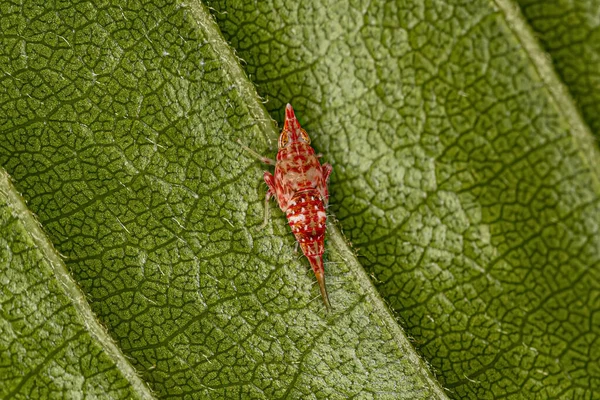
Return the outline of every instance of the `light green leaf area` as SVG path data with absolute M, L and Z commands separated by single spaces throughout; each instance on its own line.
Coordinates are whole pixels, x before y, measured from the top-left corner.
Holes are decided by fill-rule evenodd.
M 36 222 L 10 183 L 6 171 L 0 170 L 0 399 L 61 398 L 150 398 L 148 389 L 140 381 L 91 314 L 84 298 L 66 272 L 58 255 L 47 241 Z
M 332 161 L 331 208 L 367 271 L 374 276 L 380 293 L 402 317 L 403 325 L 452 398 L 479 399 L 598 398 L 600 391 L 600 194 L 598 149 L 570 98 L 565 96 L 547 58 L 510 1 L 281 1 L 241 2 L 224 0 L 209 2 L 225 37 L 230 41 L 273 115 L 280 115 L 284 103 L 293 102 L 317 149 Z
M 529 0 L 518 0 L 517 2 L 544 49 L 552 57 L 552 61 L 558 73 L 576 102 L 585 121 L 590 127 L 596 138 L 600 139 L 600 0 L 574 0 L 570 1 L 556 0 L 550 0 L 541 2 Z
M 252 87 L 204 6 L 197 2 L 25 2 L 21 4 L 1 1 L 0 71 L 0 163 L 13 178 L 16 190 L 5 180 L 0 183 L 1 192 L 16 199 L 21 191 L 29 209 L 15 214 L 5 205 L 4 229 L 13 229 L 2 240 L 2 326 L 11 325 L 10 347 L 1 356 L 0 388 L 20 398 L 46 398 L 48 392 L 62 390 L 65 397 L 82 387 L 101 398 L 147 397 L 143 383 L 147 383 L 156 398 L 418 398 L 445 398 L 443 390 L 420 359 L 377 294 L 359 262 L 334 225 L 329 228 L 327 276 L 334 312 L 326 314 L 307 261 L 294 251 L 294 239 L 281 212 L 273 211 L 272 224 L 261 230 L 265 186 L 261 178 L 264 167 L 241 150 L 236 139 L 274 156 L 268 145 L 278 135 Z M 41 225 L 34 235 L 29 211 L 36 213 Z M 46 251 L 54 247 L 64 257 L 48 261 Z M 98 339 L 103 326 L 114 341 Z

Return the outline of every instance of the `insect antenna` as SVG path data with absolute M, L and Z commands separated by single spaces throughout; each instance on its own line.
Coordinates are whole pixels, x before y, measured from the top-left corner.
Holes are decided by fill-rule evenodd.
M 275 165 L 276 161 L 267 157 L 265 157 L 260 154 L 242 143 L 241 139 L 236 140 L 238 143 L 242 148 L 244 150 L 262 162 L 269 165 Z

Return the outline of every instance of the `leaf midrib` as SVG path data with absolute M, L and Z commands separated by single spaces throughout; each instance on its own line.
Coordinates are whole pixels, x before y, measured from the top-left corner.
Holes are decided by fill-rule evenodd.
M 53 275 L 57 280 L 65 295 L 76 310 L 86 329 L 92 337 L 101 347 L 139 396 L 143 399 L 155 399 L 146 383 L 139 377 L 137 372 L 109 334 L 101 324 L 93 312 L 84 294 L 72 277 L 56 249 L 43 231 L 40 224 L 28 208 L 23 198 L 12 183 L 9 174 L 0 166 L 0 189 L 6 197 L 8 205 L 16 217 L 20 220 L 35 246 L 41 253 L 52 269 Z M 71 343 L 72 337 L 65 342 L 63 346 Z M 47 356 L 56 352 L 56 349 Z M 21 382 L 25 382 L 24 378 Z
M 247 110 L 256 123 L 255 128 L 264 135 L 264 141 L 268 144 L 276 141 L 278 133 L 271 117 L 261 103 L 254 84 L 249 80 L 239 61 L 224 38 L 215 20 L 202 3 L 198 1 L 192 1 L 188 5 L 200 29 L 204 30 L 209 38 L 217 36 L 222 40 L 210 42 L 216 54 L 220 54 L 222 62 L 228 66 L 224 74 L 239 91 L 245 99 L 255 99 L 246 103 Z M 440 383 L 409 341 L 406 336 L 370 279 L 340 231 L 334 223 L 328 223 L 328 238 L 330 243 L 338 252 L 356 276 L 356 282 L 368 296 L 372 306 L 378 311 L 381 317 L 381 322 L 387 327 L 399 349 L 403 350 L 411 362 L 416 366 L 431 389 L 440 399 L 448 399 Z M 330 221 L 336 221 L 333 214 Z
M 593 161 L 600 159 L 600 151 L 590 128 L 586 123 L 577 105 L 568 88 L 560 78 L 550 58 L 542 47 L 521 11 L 519 5 L 511 0 L 492 0 L 502 12 L 505 20 L 512 33 L 522 46 L 523 50 L 550 94 L 549 98 L 557 111 L 565 120 L 568 124 L 580 157 L 592 173 L 593 180 L 595 184 L 595 192 L 600 193 L 600 165 Z

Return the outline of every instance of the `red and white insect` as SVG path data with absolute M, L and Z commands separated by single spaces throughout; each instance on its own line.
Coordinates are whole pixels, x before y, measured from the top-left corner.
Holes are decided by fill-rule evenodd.
M 275 174 L 264 171 L 264 179 L 268 187 L 265 199 L 265 210 L 263 228 L 268 223 L 269 215 L 268 202 L 272 196 L 276 196 L 280 208 L 286 215 L 292 231 L 304 254 L 308 259 L 317 279 L 324 304 L 329 310 L 330 306 L 325 284 L 323 256 L 326 225 L 326 211 L 329 195 L 327 186 L 329 177 L 332 171 L 332 166 L 327 163 L 321 165 L 318 159 L 321 155 L 316 155 L 308 135 L 301 127 L 290 104 L 287 104 L 284 126 L 279 137 L 277 158 L 274 160 L 264 157 L 241 143 L 242 147 L 266 164 L 275 165 Z

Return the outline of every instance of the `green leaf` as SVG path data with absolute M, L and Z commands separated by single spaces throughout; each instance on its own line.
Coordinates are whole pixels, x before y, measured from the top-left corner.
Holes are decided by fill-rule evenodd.
M 453 398 L 595 398 L 600 390 L 599 231 L 600 156 L 586 123 L 594 128 L 593 90 L 583 92 L 562 66 L 570 56 L 556 57 L 556 73 L 512 2 L 376 1 L 367 2 L 211 1 L 220 28 L 244 62 L 248 80 L 202 4 L 195 0 L 190 3 L 148 2 L 45 3 L 0 1 L 0 160 L 27 201 L 27 207 L 3 173 L 0 181 L 1 277 L 0 397 L 134 397 L 154 397 L 238 398 L 445 398 L 442 385 Z M 285 102 L 291 102 L 325 160 L 333 164 L 331 209 L 339 222 L 329 225 L 327 274 L 334 313 L 325 314 L 305 259 L 293 253 L 293 239 L 280 211 L 273 211 L 271 226 L 259 231 L 265 187 L 260 178 L 263 167 L 240 151 L 237 138 L 272 157 L 277 133 L 254 91 L 255 83 L 272 115 L 280 118 Z M 421 360 L 382 301 L 390 303 L 422 354 Z M 578 37 L 578 23 L 565 18 L 569 39 Z M 521 2 L 535 29 L 542 31 L 526 3 Z M 562 83 L 582 106 L 572 102 Z M 44 234 L 30 213 L 38 215 Z
M 327 276 L 334 313 L 325 313 L 306 260 L 293 251 L 294 241 L 282 213 L 273 213 L 272 225 L 260 231 L 265 187 L 261 180 L 263 167 L 240 150 L 237 139 L 264 152 L 278 132 L 204 6 L 198 3 L 142 2 L 47 3 L 41 2 L 1 3 L 2 33 L 0 44 L 0 115 L 0 163 L 13 177 L 17 190 L 4 177 L 0 182 L 4 202 L 4 254 L 16 253 L 21 258 L 3 258 L 0 278 L 3 282 L 2 327 L 24 318 L 29 324 L 17 323 L 3 340 L 0 385 L 7 397 L 34 398 L 87 396 L 119 398 L 149 397 L 145 382 L 157 398 L 446 398 L 442 390 L 379 297 L 357 259 L 333 224 L 329 228 Z M 36 213 L 42 228 L 38 228 L 30 212 Z M 38 304 L 17 301 L 27 296 Z M 17 191 L 27 200 L 28 211 Z
M 528 0 L 517 0 L 519 5 L 543 47 L 550 55 L 557 73 L 567 86 L 570 93 L 573 97 L 585 122 L 589 125 L 596 138 L 600 138 L 600 22 L 599 13 L 600 7 L 600 2 L 596 0 L 559 1 L 555 0 L 540 2 Z
M 103 397 L 120 398 L 152 398 L 145 384 L 141 382 L 123 355 L 94 317 L 85 298 L 64 268 L 64 264 L 50 243 L 46 240 L 42 231 L 11 184 L 5 171 L 0 169 L 0 280 L 2 287 L 0 298 L 0 396 L 4 399 L 13 398 L 79 398 L 83 395 L 87 398 Z
M 361 264 L 373 275 L 380 293 L 402 317 L 403 325 L 453 398 L 596 398 L 600 392 L 600 203 L 599 158 L 597 146 L 574 104 L 514 4 L 509 1 L 285 1 L 240 2 L 233 0 L 209 1 L 223 33 L 237 51 L 272 115 L 279 115 L 286 101 L 295 104 L 318 150 L 325 153 L 334 166 L 331 185 L 332 209 L 348 238 L 359 252 Z M 582 16 L 596 25 L 598 8 L 591 2 L 579 12 L 592 9 L 596 12 Z M 560 20 L 571 33 L 579 30 L 571 15 Z M 600 91 L 588 84 L 590 105 Z M 536 2 L 536 10 L 545 9 L 545 2 Z

